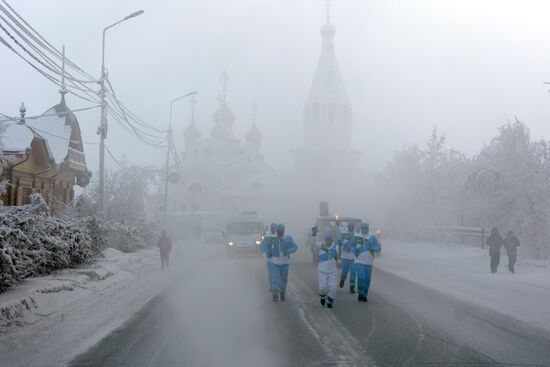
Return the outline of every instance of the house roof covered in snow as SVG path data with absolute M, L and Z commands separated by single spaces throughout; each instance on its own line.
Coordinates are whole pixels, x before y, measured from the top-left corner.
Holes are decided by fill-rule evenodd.
M 50 158 L 58 164 L 68 160 L 79 165 L 85 170 L 86 166 L 84 157 L 82 141 L 78 121 L 73 112 L 66 105 L 63 96 L 61 102 L 48 110 L 40 116 L 36 118 L 26 118 L 23 123 L 14 121 L 9 123 L 3 137 L 3 153 L 10 154 L 24 153 L 30 148 L 33 138 L 38 137 L 44 141 Z
M 34 138 L 43 139 L 38 133 L 24 124 L 21 124 L 15 121 L 9 121 L 5 123 L 6 128 L 3 134 L 2 141 L 2 151 L 6 154 L 23 154 L 27 152 L 31 149 L 31 144 Z

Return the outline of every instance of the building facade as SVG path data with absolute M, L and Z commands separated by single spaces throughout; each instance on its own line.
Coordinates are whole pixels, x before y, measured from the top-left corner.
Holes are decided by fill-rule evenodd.
M 8 182 L 2 194 L 3 205 L 22 205 L 30 203 L 30 194 L 35 193 L 40 193 L 54 212 L 59 203 L 68 203 L 74 199 L 74 185 L 84 186 L 88 184 L 91 174 L 87 169 L 79 123 L 76 117 L 66 105 L 64 95 L 60 102 L 37 118 L 25 118 L 25 109 L 23 104 L 20 110 L 22 116 L 16 121 L 7 121 L 2 139 L 2 171 L 0 179 Z

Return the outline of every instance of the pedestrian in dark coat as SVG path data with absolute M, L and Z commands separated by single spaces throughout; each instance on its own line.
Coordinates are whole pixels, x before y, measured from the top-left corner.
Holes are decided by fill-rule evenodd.
M 161 269 L 163 270 L 169 266 L 169 256 L 172 249 L 172 242 L 168 236 L 167 235 L 167 231 L 163 230 L 159 239 L 157 247 L 158 247 L 160 251 L 161 265 Z
M 514 235 L 513 231 L 509 231 L 504 241 L 504 247 L 506 248 L 506 252 L 509 260 L 508 268 L 511 273 L 515 273 L 515 268 L 514 268 L 517 258 L 517 249 L 520 245 L 518 238 Z
M 500 260 L 500 252 L 503 245 L 503 239 L 496 228 L 492 228 L 490 236 L 486 239 L 486 243 L 489 247 L 489 252 L 491 260 L 490 264 L 490 268 L 492 273 L 496 273 Z

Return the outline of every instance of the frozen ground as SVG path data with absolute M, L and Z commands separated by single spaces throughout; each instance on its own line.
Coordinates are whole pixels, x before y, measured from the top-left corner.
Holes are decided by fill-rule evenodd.
M 107 249 L 104 257 L 94 264 L 85 268 L 65 270 L 49 276 L 28 279 L 21 284 L 0 295 L 0 353 L 3 361 L 10 361 L 10 366 L 60 366 L 77 354 L 86 350 L 121 325 L 168 284 L 176 273 L 178 269 L 172 269 L 168 272 L 161 272 L 159 268 L 158 250 L 150 249 L 128 254 L 112 249 Z M 183 253 L 182 244 L 178 243 L 174 252 L 175 259 Z
M 507 268 L 508 260 L 504 250 L 502 253 L 499 270 L 495 275 L 490 272 L 488 250 L 464 245 L 413 243 L 385 240 L 383 244 L 383 253 L 375 262 L 377 267 L 438 291 L 499 312 L 538 327 L 550 330 L 550 261 L 539 261 L 519 258 L 516 267 L 516 274 L 510 274 Z

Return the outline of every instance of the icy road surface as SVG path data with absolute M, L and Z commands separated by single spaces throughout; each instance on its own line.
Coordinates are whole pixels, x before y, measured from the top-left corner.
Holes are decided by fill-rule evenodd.
M 339 289 L 334 310 L 322 308 L 318 302 L 316 270 L 309 260 L 307 249 L 303 248 L 292 260 L 287 303 L 272 304 L 267 282 L 265 260 L 260 258 L 225 259 L 223 250 L 208 244 L 202 251 L 219 251 L 206 262 L 197 263 L 181 272 L 181 276 L 162 293 L 150 302 L 127 323 L 90 350 L 73 361 L 72 366 L 400 366 L 550 366 L 550 333 L 468 302 L 442 294 L 376 268 L 368 304 L 358 303 L 355 297 Z

